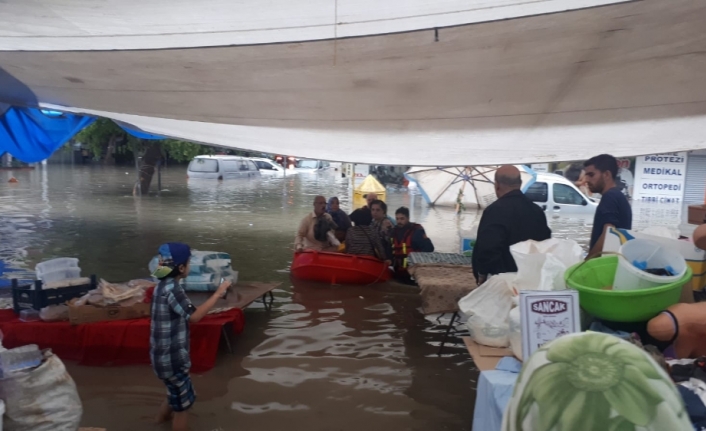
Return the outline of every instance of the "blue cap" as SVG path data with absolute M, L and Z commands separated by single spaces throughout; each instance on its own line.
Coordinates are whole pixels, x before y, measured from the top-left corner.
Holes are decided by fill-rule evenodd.
M 166 243 L 160 246 L 158 251 L 159 255 L 159 263 L 157 268 L 152 275 L 159 279 L 166 277 L 176 268 L 181 265 L 188 263 L 191 255 L 190 247 L 187 244 L 175 242 L 173 243 Z

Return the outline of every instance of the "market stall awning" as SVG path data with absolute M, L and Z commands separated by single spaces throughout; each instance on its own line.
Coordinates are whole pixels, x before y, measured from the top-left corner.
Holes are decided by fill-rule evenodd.
M 706 148 L 706 85 L 703 78 L 706 43 L 706 4 L 701 0 L 586 1 L 450 0 L 442 2 L 345 0 L 276 2 L 266 8 L 256 1 L 102 1 L 99 8 L 89 0 L 56 3 L 9 0 L 0 4 L 0 102 L 23 106 L 41 106 L 116 119 L 150 133 L 237 148 L 339 161 L 427 166 L 478 165 L 584 159 L 604 151 L 620 156 Z

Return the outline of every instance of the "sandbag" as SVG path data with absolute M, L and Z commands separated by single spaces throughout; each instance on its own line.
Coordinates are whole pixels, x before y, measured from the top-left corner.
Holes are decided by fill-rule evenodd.
M 480 344 L 492 347 L 507 347 L 509 343 L 508 333 L 509 329 L 508 315 L 513 304 L 513 281 L 516 275 L 515 273 L 507 273 L 491 277 L 484 283 L 459 301 L 459 308 L 465 315 L 469 316 L 466 325 L 473 340 Z
M 581 261 L 583 252 L 580 246 L 573 240 L 553 238 L 539 242 L 531 240 L 518 243 L 509 248 L 518 268 L 517 277 L 515 281 L 516 288 L 520 290 L 539 290 L 548 291 L 565 289 L 564 273 L 567 269 Z
M 82 405 L 74 382 L 70 376 L 61 360 L 56 356 L 50 353 L 45 356 L 44 362 L 37 368 L 12 374 L 0 381 L 0 399 L 4 399 L 6 409 L 3 421 L 4 431 L 76 431 L 79 427 L 82 414 Z

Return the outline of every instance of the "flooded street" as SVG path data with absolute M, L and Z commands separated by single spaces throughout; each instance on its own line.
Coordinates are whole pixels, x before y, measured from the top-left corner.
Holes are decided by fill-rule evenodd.
M 295 231 L 302 217 L 311 210 L 314 195 L 339 196 L 343 210 L 352 211 L 348 182 L 332 174 L 227 181 L 187 180 L 185 166 L 170 167 L 163 175 L 161 196 L 133 198 L 134 171 L 123 168 L 51 166 L 30 171 L 14 171 L 19 184 L 7 184 L 10 172 L 0 172 L 0 258 L 17 268 L 33 268 L 38 261 L 61 256 L 78 256 L 84 274 L 94 273 L 108 281 L 119 282 L 148 276 L 147 264 L 163 241 L 184 241 L 196 249 L 230 252 L 241 281 L 282 282 L 275 292 L 274 308 L 270 313 L 257 303 L 245 311 L 246 329 L 236 340 L 233 355 L 221 348 L 215 369 L 194 378 L 198 399 L 193 411 L 192 430 L 228 430 L 471 430 L 477 372 L 462 345 L 449 347 L 441 358 L 436 355 L 444 328 L 419 312 L 420 302 L 415 289 L 392 283 L 373 286 L 330 286 L 291 282 L 288 274 Z M 164 388 L 148 366 L 120 367 L 84 367 L 69 363 L 69 371 L 77 382 L 84 406 L 83 426 L 104 427 L 110 431 L 164 429 L 150 423 L 164 396 Z M 429 209 L 420 197 L 399 191 L 388 192 L 387 201 L 391 214 L 400 205 L 410 206 L 412 220 L 422 224 L 439 252 L 458 252 L 461 233 L 479 220 L 479 214 L 471 210 L 458 217 L 452 209 Z M 555 236 L 573 238 L 586 246 L 592 219 L 551 218 L 550 223 Z

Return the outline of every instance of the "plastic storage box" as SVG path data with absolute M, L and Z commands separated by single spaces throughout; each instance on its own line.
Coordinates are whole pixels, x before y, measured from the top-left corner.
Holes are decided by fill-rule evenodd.
M 56 305 L 65 303 L 71 299 L 80 297 L 97 287 L 97 279 L 95 275 L 91 275 L 89 284 L 50 289 L 42 289 L 42 283 L 39 279 L 32 284 L 20 285 L 17 279 L 12 280 L 12 288 L 13 306 L 15 313 L 19 313 L 24 309 L 30 309 L 39 310 L 50 305 Z
M 50 272 L 67 268 L 78 267 L 79 260 L 76 258 L 58 258 L 39 263 L 35 267 L 35 271 L 38 279 L 42 274 Z

